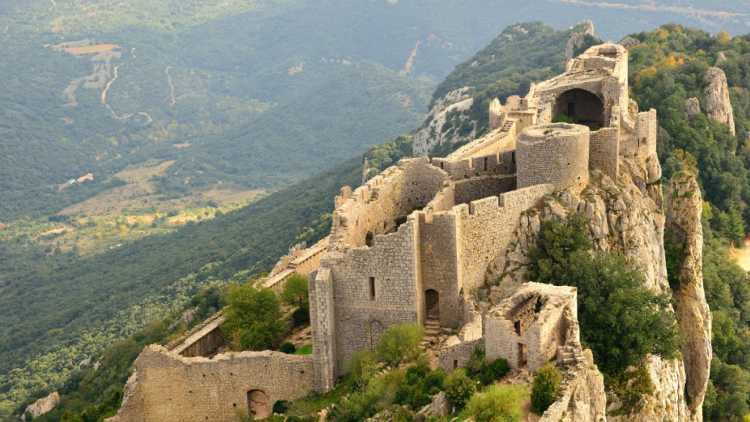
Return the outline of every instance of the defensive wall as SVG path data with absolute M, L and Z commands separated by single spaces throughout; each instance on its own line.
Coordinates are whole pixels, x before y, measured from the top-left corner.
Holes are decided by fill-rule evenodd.
M 313 370 L 312 357 L 291 355 L 271 351 L 231 353 L 220 355 L 213 359 L 200 357 L 185 358 L 160 346 L 147 346 L 135 362 L 135 373 L 128 382 L 122 406 L 117 415 L 107 420 L 111 422 L 176 422 L 193 421 L 236 422 L 242 416 L 254 415 L 257 419 L 270 415 L 274 403 L 280 400 L 294 400 L 305 396 L 313 390 Z

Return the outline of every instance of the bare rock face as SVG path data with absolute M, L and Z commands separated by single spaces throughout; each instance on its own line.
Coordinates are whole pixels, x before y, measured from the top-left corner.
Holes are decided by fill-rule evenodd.
M 687 381 L 686 392 L 692 420 L 702 420 L 702 407 L 709 377 L 712 352 L 711 339 L 711 329 L 712 317 L 707 303 L 703 284 L 702 261 L 703 232 L 701 223 L 702 205 L 701 193 L 695 176 L 682 171 L 672 177 L 667 193 L 667 240 L 682 246 L 681 259 L 677 281 L 673 287 L 673 294 L 679 324 L 684 341 L 682 351 Z
M 731 105 L 728 85 L 726 76 L 723 70 L 716 67 L 711 67 L 707 72 L 704 78 L 706 85 L 704 93 L 705 105 L 707 115 L 712 119 L 728 126 L 731 134 L 735 135 L 735 128 L 732 105 Z
M 590 20 L 586 20 L 578 24 L 579 30 L 572 33 L 566 44 L 565 53 L 566 60 L 572 59 L 575 55 L 576 49 L 582 47 L 587 36 L 595 36 L 596 34 L 594 23 Z
M 55 409 L 60 403 L 60 394 L 56 391 L 47 396 L 38 400 L 26 408 L 23 415 L 23 420 L 27 420 L 27 418 L 34 419 L 39 417 Z
M 567 373 L 562 388 L 560 398 L 548 408 L 538 422 L 599 422 L 606 421 L 606 396 L 603 377 L 594 363 L 591 351 L 587 348 L 583 353 L 583 361 L 578 367 Z
M 597 171 L 592 172 L 591 184 L 579 195 L 570 191 L 558 192 L 545 198 L 540 206 L 524 214 L 516 231 L 516 239 L 504 256 L 500 257 L 487 273 L 486 281 L 490 284 L 500 283 L 495 292 L 512 292 L 525 280 L 530 248 L 534 246 L 542 223 L 546 221 L 565 219 L 574 213 L 584 214 L 596 250 L 623 253 L 643 271 L 645 287 L 657 293 L 675 295 L 675 310 L 685 342 L 681 358 L 665 359 L 658 356 L 648 356 L 645 367 L 654 387 L 654 393 L 644 398 L 637 413 L 624 416 L 613 412 L 605 417 L 611 421 L 651 420 L 702 421 L 701 409 L 709 373 L 711 355 L 710 336 L 711 317 L 705 299 L 702 282 L 702 259 L 701 204 L 700 191 L 694 178 L 677 178 L 670 187 L 667 206 L 658 182 L 661 173 L 658 161 L 640 162 L 624 159 L 618 179 L 614 180 Z M 667 220 L 664 208 L 668 208 L 670 231 L 678 231 L 684 240 L 685 255 L 680 272 L 680 286 L 673 291 L 668 280 L 664 244 L 664 237 Z M 608 404 L 610 411 L 616 410 L 618 405 L 615 401 Z M 591 421 L 590 416 L 574 420 Z
M 701 113 L 701 109 L 699 99 L 694 97 L 691 97 L 686 100 L 685 106 L 685 110 L 688 116 L 692 117 Z
M 434 147 L 447 143 L 455 143 L 469 141 L 475 139 L 476 134 L 474 130 L 467 134 L 463 134 L 458 133 L 458 128 L 444 132 L 443 128 L 449 117 L 456 116 L 462 121 L 470 119 L 467 113 L 473 104 L 473 99 L 469 94 L 469 88 L 465 87 L 450 92 L 436 103 L 428 114 L 422 127 L 414 133 L 413 142 L 413 146 L 415 155 L 427 155 Z

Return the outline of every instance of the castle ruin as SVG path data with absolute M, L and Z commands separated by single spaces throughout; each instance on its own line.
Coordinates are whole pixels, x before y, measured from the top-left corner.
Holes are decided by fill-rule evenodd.
M 513 368 L 525 367 L 533 371 L 552 359 L 566 365 L 592 365 L 590 355 L 586 357 L 579 340 L 575 289 L 528 282 L 506 300 L 489 310 L 479 311 L 473 294 L 484 283 L 488 267 L 503 261 L 524 212 L 536 206 L 545 196 L 561 190 L 582 190 L 588 184 L 590 172 L 596 170 L 616 179 L 623 158 L 636 159 L 650 169 L 648 184 L 660 179 L 656 154 L 656 111 L 640 112 L 628 92 L 628 52 L 622 45 L 602 44 L 591 48 L 567 64 L 564 74 L 532 86 L 525 97 L 512 96 L 503 104 L 497 99 L 490 104 L 490 132 L 445 158 L 406 158 L 355 190 L 345 187 L 336 199 L 331 231 L 324 249 L 314 254 L 321 260 L 309 283 L 314 355 L 292 359 L 274 353 L 228 357 L 181 357 L 153 347 L 143 353 L 161 355 L 173 375 L 184 378 L 211 371 L 211 361 L 224 368 L 236 359 L 263 360 L 266 369 L 254 373 L 251 365 L 239 383 L 214 382 L 198 391 L 216 402 L 215 421 L 229 421 L 224 392 L 235 402 L 247 397 L 241 408 L 252 408 L 251 391 L 261 391 L 265 400 L 287 400 L 299 397 L 302 390 L 288 391 L 276 385 L 302 370 L 308 371 L 300 385 L 309 391 L 328 392 L 345 372 L 353 353 L 372 348 L 386 329 L 394 324 L 409 323 L 437 326 L 455 333 L 435 351 L 439 364 L 449 371 L 465 364 L 473 348 L 483 345 L 489 357 L 505 357 Z M 195 382 L 191 380 L 138 387 L 160 395 L 163 400 L 145 400 L 135 392 L 113 421 L 171 421 L 200 419 L 173 419 L 162 410 L 171 402 L 186 407 L 211 405 L 204 400 L 183 400 L 185 386 Z M 154 356 L 138 360 L 137 373 L 154 370 Z M 281 375 L 277 381 L 268 377 L 267 369 Z M 134 382 L 141 383 L 155 382 L 152 375 Z M 211 410 L 201 407 L 201 416 Z

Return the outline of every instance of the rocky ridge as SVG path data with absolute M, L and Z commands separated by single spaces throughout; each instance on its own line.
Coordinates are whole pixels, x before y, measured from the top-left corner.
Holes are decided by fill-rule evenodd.
M 543 222 L 564 219 L 575 213 L 584 214 L 595 250 L 621 253 L 641 268 L 644 274 L 645 286 L 656 293 L 674 295 L 675 309 L 684 342 L 681 358 L 669 359 L 649 355 L 645 366 L 654 387 L 653 394 L 644 398 L 637 413 L 624 416 L 617 414 L 619 406 L 611 394 L 608 401 L 601 391 L 583 389 L 574 399 L 580 402 L 606 401 L 609 421 L 650 420 L 701 421 L 701 409 L 706 389 L 711 356 L 710 336 L 711 318 L 702 285 L 702 238 L 700 214 L 701 199 L 695 176 L 675 176 L 667 192 L 666 205 L 659 182 L 661 171 L 656 159 L 642 164 L 625 159 L 618 179 L 614 180 L 598 171 L 594 171 L 589 186 L 580 193 L 567 190 L 547 196 L 541 205 L 523 214 L 515 234 L 516 238 L 505 255 L 498 257 L 486 275 L 487 285 L 492 285 L 490 298 L 504 297 L 527 280 L 526 271 L 530 249 L 534 246 Z M 680 287 L 672 288 L 668 280 L 664 236 L 668 224 L 671 232 L 679 232 L 685 246 L 679 277 Z M 594 421 L 599 419 L 583 417 L 577 421 Z

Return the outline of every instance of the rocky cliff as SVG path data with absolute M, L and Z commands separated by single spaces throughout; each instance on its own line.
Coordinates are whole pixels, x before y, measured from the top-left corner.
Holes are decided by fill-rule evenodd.
M 439 145 L 448 144 L 456 144 L 473 140 L 476 136 L 475 123 L 471 121 L 467 113 L 472 106 L 474 101 L 469 94 L 470 90 L 467 86 L 450 92 L 445 96 L 436 102 L 428 114 L 422 127 L 414 133 L 413 141 L 415 155 L 426 155 Z M 457 129 L 464 123 L 471 127 L 465 134 Z M 451 120 L 451 125 L 445 124 Z
M 728 85 L 726 75 L 722 69 L 715 67 L 710 67 L 706 73 L 704 79 L 705 84 L 704 95 L 704 104 L 707 115 L 712 119 L 720 123 L 727 125 L 731 134 L 736 135 L 733 110 L 731 105 Z
M 611 395 L 608 405 L 608 420 L 655 420 L 702 421 L 701 411 L 711 358 L 710 331 L 711 319 L 703 290 L 701 273 L 702 239 L 700 213 L 701 202 L 700 191 L 694 178 L 682 176 L 675 179 L 668 190 L 666 206 L 659 182 L 660 170 L 657 160 L 651 159 L 646 164 L 624 160 L 617 181 L 597 171 L 592 172 L 590 185 L 580 194 L 569 190 L 556 193 L 545 198 L 542 204 L 524 215 L 516 232 L 516 240 L 505 255 L 498 258 L 487 274 L 487 282 L 491 284 L 500 283 L 492 292 L 501 295 L 513 290 L 526 279 L 526 271 L 530 249 L 535 243 L 543 221 L 565 219 L 575 213 L 582 213 L 588 222 L 588 228 L 596 250 L 622 253 L 643 270 L 646 287 L 654 292 L 674 295 L 676 313 L 684 341 L 681 358 L 663 359 L 658 356 L 648 356 L 646 367 L 655 393 L 643 399 L 637 413 L 624 416 L 615 414 L 619 406 Z M 664 239 L 665 228 L 668 223 L 671 232 L 679 232 L 685 246 L 679 273 L 680 286 L 671 287 L 668 279 Z M 583 395 L 587 401 L 608 400 L 595 391 Z M 583 418 L 575 420 L 589 421 L 596 419 Z

